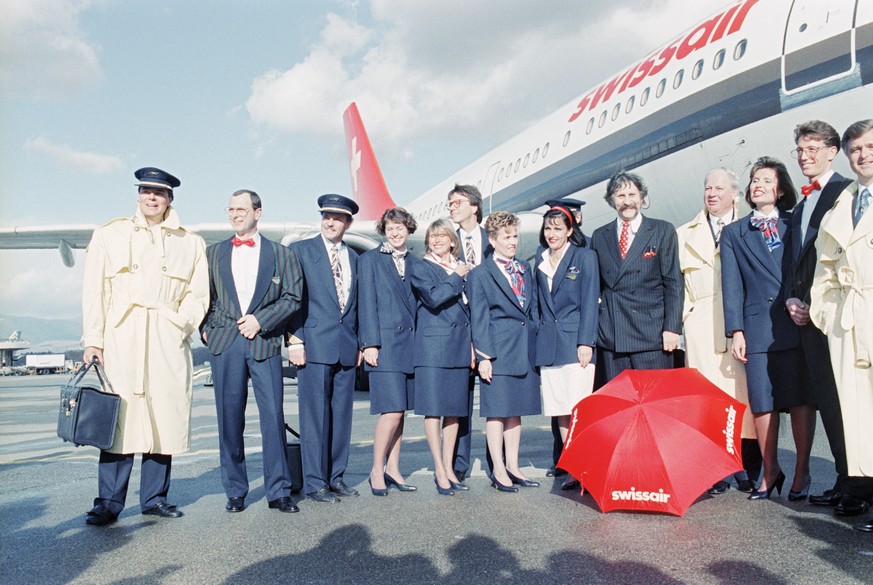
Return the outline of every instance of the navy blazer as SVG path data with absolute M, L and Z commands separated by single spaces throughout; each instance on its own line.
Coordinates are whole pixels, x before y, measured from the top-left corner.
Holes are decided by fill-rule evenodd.
M 620 256 L 615 219 L 597 229 L 592 236 L 592 248 L 597 254 L 600 273 L 601 304 L 599 310 L 599 325 L 598 344 L 607 350 L 630 353 L 663 350 L 663 331 L 681 333 L 684 286 L 678 259 L 678 240 L 674 226 L 668 222 L 644 217 L 624 260 Z
M 303 297 L 301 308 L 289 322 L 290 343 L 304 343 L 307 362 L 326 364 L 340 364 L 346 367 L 356 365 L 358 351 L 357 330 L 357 294 L 358 254 L 347 245 L 351 270 L 351 285 L 349 297 L 341 313 L 329 257 L 321 234 L 313 238 L 293 242 L 290 247 L 298 256 L 304 274 Z
M 464 280 L 456 274 L 447 274 L 443 268 L 429 261 L 417 259 L 407 264 L 407 271 L 413 292 L 419 302 L 414 339 L 414 360 L 416 366 L 440 367 L 451 368 L 470 367 L 472 360 L 471 329 L 469 307 L 463 302 L 462 295 L 466 287 Z
M 240 335 L 237 324 L 238 319 L 247 314 L 255 315 L 262 329 L 251 341 L 251 354 L 257 361 L 280 354 L 286 322 L 299 309 L 302 295 L 302 270 L 297 256 L 288 249 L 262 236 L 260 240 L 260 250 L 256 283 L 250 307 L 240 308 L 231 267 L 232 246 L 231 238 L 209 246 L 206 251 L 209 268 L 210 290 L 210 306 L 200 330 L 206 336 L 206 345 L 213 355 L 220 355 Z
M 720 240 L 723 299 L 726 335 L 731 338 L 733 331 L 740 330 L 744 332 L 747 353 L 762 353 L 793 348 L 799 344 L 799 334 L 785 307 L 782 286 L 783 265 L 789 254 L 784 243 L 790 236 L 789 214 L 781 212 L 777 227 L 784 245 L 770 252 L 760 231 L 750 224 L 751 214 L 724 227 Z
M 401 279 L 391 254 L 381 252 L 377 247 L 361 255 L 359 266 L 358 303 L 358 335 L 361 348 L 375 347 L 379 349 L 378 366 L 373 367 L 363 363 L 367 371 L 388 371 L 412 374 L 414 370 L 413 351 L 416 304 L 408 278 Z M 406 275 L 413 258 L 410 253 L 406 255 Z
M 554 276 L 552 290 L 549 289 L 547 276 L 539 269 L 540 264 L 549 260 L 542 260 L 540 252 L 535 258 L 539 315 L 539 324 L 536 340 L 536 366 L 556 366 L 578 363 L 577 347 L 581 344 L 595 348 L 597 339 L 599 283 L 599 272 L 596 252 L 571 244 L 558 266 Z
M 468 285 L 473 335 L 473 343 L 477 359 L 492 359 L 493 374 L 521 376 L 529 372 L 534 365 L 538 310 L 536 283 L 530 264 L 520 259 L 525 268 L 524 277 L 526 300 L 524 307 L 520 305 L 506 277 L 492 257 L 469 272 Z

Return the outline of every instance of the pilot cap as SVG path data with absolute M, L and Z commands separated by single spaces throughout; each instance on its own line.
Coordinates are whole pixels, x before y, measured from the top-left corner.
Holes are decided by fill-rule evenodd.
M 570 198 L 564 198 L 562 199 L 555 199 L 546 201 L 546 205 L 550 207 L 564 207 L 574 212 L 580 211 L 582 206 L 583 206 L 587 203 L 581 200 Z
M 172 175 L 160 169 L 153 167 L 145 167 L 137 170 L 134 174 L 138 181 L 134 186 L 141 187 L 155 187 L 167 189 L 171 191 L 176 187 L 179 187 L 181 183 L 179 179 Z
M 356 202 L 349 198 L 336 194 L 326 194 L 319 197 L 317 202 L 321 212 L 332 212 L 344 214 L 351 216 L 355 215 L 359 211 L 359 207 Z

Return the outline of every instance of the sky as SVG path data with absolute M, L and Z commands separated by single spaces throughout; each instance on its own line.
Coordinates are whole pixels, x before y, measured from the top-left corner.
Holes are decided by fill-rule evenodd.
M 258 191 L 264 202 L 263 221 L 317 221 L 317 195 L 351 192 L 341 114 L 351 101 L 357 102 L 391 195 L 402 206 L 452 173 L 731 2 L 727 0 L 540 0 L 331 0 L 313 1 L 291 0 L 0 0 L 0 225 L 100 224 L 135 210 L 134 169 L 155 165 L 181 178 L 174 203 L 184 223 L 222 222 L 229 194 L 242 187 Z M 76 251 L 77 267 L 65 269 L 56 251 L 0 251 L 0 314 L 77 319 L 81 305 L 82 251 Z

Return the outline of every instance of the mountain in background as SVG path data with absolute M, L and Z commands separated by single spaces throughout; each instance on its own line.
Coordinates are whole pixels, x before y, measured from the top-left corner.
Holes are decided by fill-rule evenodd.
M 73 348 L 81 347 L 82 324 L 80 318 L 72 319 L 48 319 L 26 316 L 16 316 L 0 314 L 0 339 L 6 339 L 16 330 L 21 331 L 21 340 L 30 342 L 29 353 L 46 352 L 59 352 Z

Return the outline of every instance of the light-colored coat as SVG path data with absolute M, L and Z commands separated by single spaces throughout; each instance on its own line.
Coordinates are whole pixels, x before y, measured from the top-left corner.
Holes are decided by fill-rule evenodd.
M 722 297 L 720 253 L 715 243 L 706 212 L 704 209 L 690 222 L 677 229 L 679 245 L 679 259 L 685 290 L 683 314 L 686 360 L 686 366 L 696 369 L 718 387 L 747 406 L 742 425 L 742 438 L 756 438 L 753 417 L 749 406 L 745 369 L 732 355 L 732 339 L 725 337 L 723 301 Z
M 822 219 L 816 246 L 819 259 L 812 286 L 810 315 L 815 325 L 827 335 L 830 352 L 841 407 L 845 436 L 849 476 L 873 476 L 873 369 L 871 363 L 873 348 L 873 213 L 869 209 L 853 229 L 852 222 L 853 199 L 859 187 L 856 181 L 840 195 L 834 206 Z
M 139 209 L 132 218 L 116 219 L 95 230 L 86 253 L 83 295 L 83 345 L 103 348 L 106 374 L 122 400 L 114 444 L 109 450 L 114 453 L 145 453 L 178 454 L 189 450 L 192 391 L 192 361 L 189 338 L 203 319 L 209 304 L 208 270 L 203 238 L 181 227 L 175 210 L 169 207 L 167 217 L 159 226 L 149 227 Z

